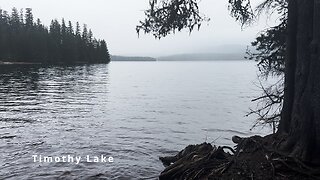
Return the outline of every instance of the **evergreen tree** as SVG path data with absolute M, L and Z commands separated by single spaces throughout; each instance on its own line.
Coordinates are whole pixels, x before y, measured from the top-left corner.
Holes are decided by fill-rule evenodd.
M 20 20 L 20 18 L 18 10 L 15 8 L 13 8 L 12 11 L 10 20 L 10 24 L 13 30 L 16 31 L 18 30 L 20 25 L 21 25 Z
M 79 34 L 81 34 L 80 30 L 81 32 L 79 22 L 77 22 L 76 25 L 76 30 L 75 35 L 78 36 L 82 36 Z
M 25 23 L 27 24 L 24 24 L 28 27 L 26 28 L 29 28 L 33 26 L 33 18 L 32 9 L 30 8 L 26 8 L 25 20 L 26 22 Z
M 70 35 L 74 35 L 74 33 L 72 23 L 70 20 L 68 23 L 67 34 Z

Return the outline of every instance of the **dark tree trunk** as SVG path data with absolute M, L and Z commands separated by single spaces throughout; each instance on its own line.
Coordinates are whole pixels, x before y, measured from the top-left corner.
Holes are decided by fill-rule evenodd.
M 299 158 L 303 160 L 320 163 L 320 76 L 319 39 L 320 28 L 319 27 L 320 20 L 319 16 L 320 6 L 320 0 L 289 0 L 288 34 L 287 45 L 287 49 L 285 78 L 285 96 L 282 117 L 279 127 L 279 133 L 288 134 L 288 137 L 282 147 L 285 150 L 291 152 L 291 155 Z
M 288 9 L 288 29 L 286 53 L 285 64 L 285 86 L 284 103 L 281 116 L 281 121 L 279 127 L 279 131 L 283 132 L 288 133 L 289 129 L 289 125 L 291 121 L 291 114 L 293 105 L 294 93 L 294 83 L 295 77 L 294 79 L 296 61 L 296 57 L 297 41 L 296 37 L 297 31 L 297 19 L 298 13 L 297 0 L 290 0 L 289 6 Z

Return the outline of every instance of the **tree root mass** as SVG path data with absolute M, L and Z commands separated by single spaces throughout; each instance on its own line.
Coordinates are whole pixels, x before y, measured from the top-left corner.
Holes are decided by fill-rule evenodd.
M 204 180 L 233 179 L 237 180 L 248 179 L 259 179 L 282 180 L 320 179 L 320 166 L 314 164 L 303 162 L 296 158 L 289 156 L 286 154 L 276 150 L 275 142 L 279 142 L 279 137 L 276 135 L 270 135 L 265 137 L 255 136 L 247 138 L 233 137 L 233 141 L 237 144 L 235 149 L 226 146 L 220 147 L 213 146 L 208 143 L 204 143 L 197 145 L 190 145 L 176 155 L 175 156 L 161 157 L 160 158 L 166 168 L 160 175 L 159 180 L 191 180 L 195 179 Z

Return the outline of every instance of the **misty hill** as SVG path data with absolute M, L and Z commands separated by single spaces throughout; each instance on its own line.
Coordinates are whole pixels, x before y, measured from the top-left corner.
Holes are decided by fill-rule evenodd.
M 147 57 L 131 56 L 118 56 L 112 55 L 111 57 L 111 61 L 156 61 L 156 59 L 151 57 Z
M 168 56 L 159 57 L 157 60 L 162 61 L 200 61 L 227 60 L 244 60 L 245 58 L 244 59 L 245 54 L 243 53 L 196 53 L 194 54 L 180 54 Z

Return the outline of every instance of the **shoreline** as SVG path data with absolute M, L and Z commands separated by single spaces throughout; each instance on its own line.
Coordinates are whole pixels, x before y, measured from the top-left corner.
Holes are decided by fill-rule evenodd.
M 0 61 L 0 65 L 39 65 L 43 63 L 31 62 L 18 62 L 4 61 Z
M 4 61 L 0 61 L 0 66 L 3 65 L 61 65 L 76 64 L 76 65 L 79 64 L 107 64 L 110 62 L 92 62 L 94 63 L 88 62 L 81 62 L 77 61 L 79 62 L 65 63 L 61 62 L 53 63 L 49 63 L 33 62 L 16 62 Z

